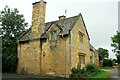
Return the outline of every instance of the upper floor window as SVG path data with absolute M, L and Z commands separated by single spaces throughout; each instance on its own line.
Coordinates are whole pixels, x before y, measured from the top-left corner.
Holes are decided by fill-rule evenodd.
M 55 30 L 54 35 L 54 40 L 57 40 L 57 32 Z
M 53 40 L 53 32 L 51 32 L 51 40 Z
M 52 31 L 51 33 L 50 31 L 50 36 L 51 38 L 49 39 L 53 40 L 57 40 L 57 32 L 56 31 Z
M 79 40 L 82 44 L 83 43 L 83 39 L 84 35 L 83 33 L 79 32 Z

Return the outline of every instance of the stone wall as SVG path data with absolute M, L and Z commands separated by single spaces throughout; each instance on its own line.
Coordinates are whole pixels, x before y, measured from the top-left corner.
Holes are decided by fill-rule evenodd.
M 42 45 L 42 74 L 45 75 L 60 76 L 64 76 L 66 74 L 67 76 L 70 72 L 69 52 L 69 39 L 70 38 L 66 37 L 57 36 L 57 40 L 50 40 L 50 32 L 53 31 L 57 31 L 58 34 L 60 31 L 58 27 L 57 27 L 53 24 L 49 30 L 48 30 L 47 34 L 49 35 L 47 39 L 46 40 L 45 42 L 43 39 Z M 45 53 L 45 55 L 43 55 L 44 51 Z
M 81 53 L 85 53 L 86 54 L 85 57 L 85 64 L 81 64 L 81 67 L 85 67 L 86 64 L 90 63 L 90 56 L 89 45 L 89 41 L 87 33 L 85 29 L 85 27 L 83 23 L 81 15 L 80 16 L 78 20 L 73 28 L 71 32 L 71 52 L 72 60 L 71 64 L 72 64 L 71 68 L 75 67 L 76 68 L 79 62 L 79 57 L 78 53 L 80 52 Z M 80 32 L 84 34 L 83 37 L 83 43 L 80 42 L 79 37 L 79 32 Z
M 32 22 L 31 33 L 29 39 L 29 40 L 30 41 L 26 42 L 19 43 L 19 40 L 18 43 L 18 59 L 19 57 L 18 66 L 18 73 L 31 74 L 41 75 L 40 74 L 41 70 L 40 55 L 42 53 L 41 50 L 40 41 L 40 37 L 41 35 L 44 31 L 45 25 L 44 27 L 45 21 L 45 14 L 46 6 L 46 2 L 45 2 L 42 0 L 41 1 L 33 3 L 33 7 L 32 18 Z
M 32 74 L 39 75 L 40 73 L 40 63 L 39 65 L 40 61 L 40 48 L 39 50 L 40 46 L 38 45 L 39 43 L 39 41 L 37 40 L 35 41 L 22 43 L 18 44 L 19 48 L 18 46 L 18 59 L 19 57 L 18 66 L 18 73 L 23 74 Z
M 98 67 L 99 65 L 99 55 L 96 49 L 95 50 L 95 63 Z

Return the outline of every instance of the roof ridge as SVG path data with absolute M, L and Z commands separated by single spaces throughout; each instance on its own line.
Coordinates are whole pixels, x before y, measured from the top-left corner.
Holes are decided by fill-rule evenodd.
M 46 24 L 54 22 L 61 21 L 67 19 L 73 18 L 79 16 L 79 14 L 71 17 L 70 17 L 59 20 L 52 21 L 44 23 Z

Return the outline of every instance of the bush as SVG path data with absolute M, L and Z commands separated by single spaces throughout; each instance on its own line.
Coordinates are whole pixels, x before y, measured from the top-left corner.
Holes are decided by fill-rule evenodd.
M 84 71 L 81 69 L 81 65 L 79 63 L 77 67 L 78 68 L 72 68 L 71 72 L 73 73 L 69 76 L 72 77 L 79 78 L 77 77 L 82 78 L 83 77 L 83 73 L 82 75 L 83 72 L 84 74 L 85 68 Z
M 100 72 L 100 70 L 97 66 L 93 64 L 90 64 L 86 66 L 88 72 L 95 73 L 96 73 L 96 74 Z
M 113 61 L 110 59 L 104 59 L 103 63 L 103 67 L 109 66 L 107 67 L 113 67 Z
M 79 78 L 77 77 L 82 78 L 88 77 L 88 78 L 97 74 L 100 73 L 100 69 L 95 65 L 94 64 L 90 64 L 86 66 L 86 68 L 81 69 L 81 66 L 79 64 L 77 68 L 72 68 L 71 72 L 73 73 L 70 75 L 70 77 Z

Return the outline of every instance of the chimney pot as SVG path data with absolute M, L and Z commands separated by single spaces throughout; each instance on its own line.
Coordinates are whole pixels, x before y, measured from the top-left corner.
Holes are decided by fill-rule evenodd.
M 59 16 L 59 20 L 65 19 L 67 17 L 63 15 L 64 16 Z

